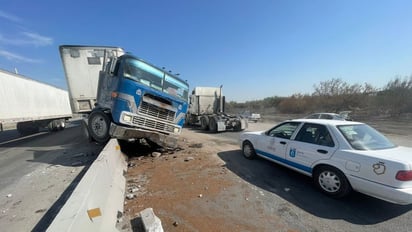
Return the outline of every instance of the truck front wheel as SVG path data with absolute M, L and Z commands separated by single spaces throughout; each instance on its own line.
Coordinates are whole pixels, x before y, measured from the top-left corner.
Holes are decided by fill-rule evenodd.
M 82 120 L 81 123 L 81 128 L 83 135 L 89 142 L 93 142 L 94 141 L 90 134 L 88 124 L 89 123 L 85 121 L 87 120 Z
M 96 142 L 101 143 L 106 143 L 109 139 L 110 138 L 109 134 L 110 120 L 108 116 L 108 115 L 101 111 L 93 111 L 90 115 L 88 121 L 88 123 L 90 135 Z

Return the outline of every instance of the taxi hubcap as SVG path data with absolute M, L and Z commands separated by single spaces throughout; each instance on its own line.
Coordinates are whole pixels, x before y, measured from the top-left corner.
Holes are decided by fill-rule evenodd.
M 319 179 L 318 180 L 321 187 L 326 191 L 331 193 L 336 192 L 340 189 L 341 183 L 339 178 L 335 173 L 328 171 L 324 171 L 319 175 Z

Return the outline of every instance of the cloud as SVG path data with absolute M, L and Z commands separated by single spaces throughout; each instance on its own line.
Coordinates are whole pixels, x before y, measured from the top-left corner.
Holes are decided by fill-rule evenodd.
M 18 54 L 14 52 L 12 46 L 25 47 L 41 47 L 53 45 L 53 38 L 47 37 L 33 31 L 25 28 L 23 24 L 24 20 L 12 14 L 7 13 L 1 10 L 0 11 L 0 21 L 7 21 L 10 23 L 4 24 L 8 27 L 0 27 L 0 58 L 4 58 L 8 60 L 16 62 L 35 63 L 42 63 L 44 60 L 36 59 L 32 59 L 25 55 Z M 24 49 L 25 53 L 29 53 L 29 49 Z
M 41 60 L 28 58 L 14 53 L 3 50 L 0 50 L 0 57 L 3 57 L 9 60 L 18 61 L 20 61 L 30 63 L 40 63 L 43 61 Z
M 28 45 L 37 47 L 48 46 L 53 44 L 53 38 L 47 37 L 34 32 L 28 32 L 31 30 L 23 29 L 25 25 L 21 25 L 23 21 L 22 19 L 14 15 L 5 12 L 0 9 L 0 19 L 3 18 L 11 22 L 12 22 L 14 29 L 10 30 L 4 29 L 6 28 L 1 28 L 0 33 L 0 43 L 5 45 L 26 46 Z M 7 37 L 3 35 L 7 33 Z
M 10 21 L 15 22 L 21 22 L 22 20 L 18 17 L 11 14 L 9 14 L 5 12 L 0 10 L 0 18 L 3 18 Z
M 7 38 L 0 34 L 0 43 L 4 44 L 13 45 L 19 45 L 17 46 L 24 45 L 33 45 L 37 47 L 52 45 L 53 44 L 53 40 L 52 38 L 43 36 L 36 33 L 26 32 L 20 32 L 21 36 L 18 36 L 18 38 Z
M 30 40 L 26 40 L 29 41 L 29 44 L 33 44 L 37 46 L 44 46 L 51 45 L 53 44 L 53 40 L 52 38 L 43 36 L 36 33 L 23 32 L 22 34 L 23 34 Z

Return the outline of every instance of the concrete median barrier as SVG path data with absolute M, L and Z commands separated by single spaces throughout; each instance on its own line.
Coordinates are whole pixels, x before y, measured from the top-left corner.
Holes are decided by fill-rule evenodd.
M 124 173 L 127 169 L 126 156 L 120 151 L 120 147 L 116 139 L 111 139 L 107 144 L 86 173 L 70 197 L 60 211 L 47 230 L 52 232 L 57 231 L 117 231 L 116 224 L 118 212 L 123 212 L 124 203 L 125 183 Z

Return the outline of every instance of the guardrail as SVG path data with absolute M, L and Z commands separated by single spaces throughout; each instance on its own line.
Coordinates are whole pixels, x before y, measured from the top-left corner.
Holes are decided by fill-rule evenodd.
M 90 167 L 72 194 L 48 228 L 47 231 L 53 232 L 56 231 L 71 231 L 75 232 L 80 231 L 117 231 L 116 224 L 118 212 L 123 212 L 124 206 L 125 180 L 124 173 L 127 169 L 126 156 L 120 151 L 120 147 L 116 139 L 111 139 L 104 148 L 97 158 Z

